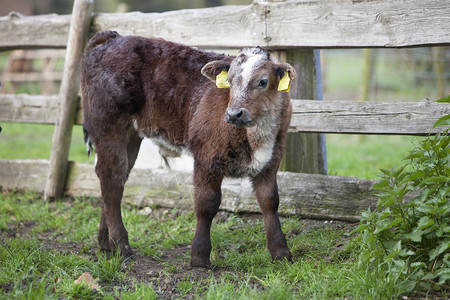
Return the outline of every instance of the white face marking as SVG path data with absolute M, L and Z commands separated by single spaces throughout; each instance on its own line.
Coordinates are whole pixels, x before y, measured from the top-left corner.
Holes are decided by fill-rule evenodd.
M 258 54 L 252 54 L 254 55 L 248 57 L 247 61 L 242 64 L 242 70 L 241 74 L 242 76 L 242 86 L 243 88 L 247 87 L 251 79 L 254 72 L 259 66 L 262 62 L 266 61 L 266 55 Z
M 260 65 L 262 62 L 266 61 L 266 56 L 262 54 L 247 53 L 248 59 L 240 66 L 241 70 L 240 74 L 241 76 L 241 81 L 239 86 L 233 86 L 232 89 L 233 98 L 238 99 L 245 98 L 245 94 L 251 79 L 255 71 Z

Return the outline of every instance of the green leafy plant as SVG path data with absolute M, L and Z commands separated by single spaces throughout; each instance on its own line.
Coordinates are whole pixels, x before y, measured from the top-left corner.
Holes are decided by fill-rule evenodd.
M 380 181 L 373 186 L 379 193 L 379 199 L 376 211 L 363 212 L 361 224 L 356 231 L 363 232 L 364 249 L 360 257 L 360 263 L 382 269 L 386 273 L 395 274 L 399 282 L 408 279 L 409 284 L 404 287 L 404 292 L 424 289 L 428 291 L 437 290 L 444 292 L 449 290 L 450 268 L 450 188 L 449 184 L 450 166 L 450 136 L 448 129 L 433 136 L 429 136 L 423 140 L 405 157 L 406 163 L 399 168 L 394 167 L 389 170 L 382 170 Z M 448 116 L 438 120 L 436 124 L 447 125 Z M 441 99 L 441 102 L 450 102 L 450 97 Z

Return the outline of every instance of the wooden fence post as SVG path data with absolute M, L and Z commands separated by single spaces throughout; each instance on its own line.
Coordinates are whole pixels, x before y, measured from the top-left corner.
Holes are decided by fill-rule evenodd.
M 312 173 L 327 174 L 326 151 L 324 141 L 324 137 L 318 134 L 312 133 L 289 133 L 287 140 L 285 154 L 280 167 L 280 170 L 303 173 Z M 297 72 L 297 77 L 292 83 L 290 91 L 290 95 L 292 99 L 304 99 L 308 100 L 317 99 L 318 93 L 316 88 L 317 84 L 317 79 L 316 75 L 317 71 L 316 59 L 320 59 L 313 49 L 301 49 L 299 50 L 288 50 L 283 54 L 278 54 L 280 61 L 285 61 L 291 64 Z
M 75 0 L 72 13 L 72 17 L 69 32 L 68 41 L 62 80 L 58 98 L 58 114 L 52 140 L 52 147 L 44 195 L 46 200 L 58 198 L 63 195 L 67 172 L 69 152 L 78 96 L 80 81 L 81 58 L 88 35 L 93 9 L 93 0 Z

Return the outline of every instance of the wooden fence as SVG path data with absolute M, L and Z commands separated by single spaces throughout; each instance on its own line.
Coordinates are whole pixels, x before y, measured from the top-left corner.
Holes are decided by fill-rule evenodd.
M 432 125 L 440 117 L 450 113 L 448 104 L 429 101 L 393 103 L 373 103 L 354 101 L 314 101 L 314 48 L 412 47 L 450 45 L 450 7 L 447 0 L 411 0 L 407 1 L 373 0 L 332 0 L 266 1 L 256 0 L 249 6 L 231 6 L 160 13 L 144 13 L 92 14 L 92 0 L 75 0 L 73 15 L 46 15 L 25 17 L 15 14 L 0 18 L 0 50 L 47 48 L 68 48 L 60 93 L 56 96 L 0 95 L 0 121 L 56 124 L 50 160 L 0 160 L 0 185 L 4 188 L 23 188 L 43 192 L 50 198 L 59 196 L 63 190 L 68 195 L 99 196 L 99 184 L 92 165 L 67 161 L 73 123 L 82 124 L 78 97 L 79 79 L 79 59 L 87 36 L 108 29 L 116 30 L 123 35 L 128 34 L 159 37 L 193 46 L 212 49 L 263 46 L 273 50 L 278 57 L 293 64 L 299 74 L 299 80 L 292 85 L 291 94 L 294 111 L 290 129 L 291 133 L 345 133 L 423 135 L 436 132 Z M 355 178 L 286 172 L 279 172 L 280 213 L 299 215 L 305 217 L 357 221 L 362 210 L 375 206 L 376 200 L 371 189 L 373 181 Z M 125 188 L 125 199 L 141 205 L 155 204 L 167 207 L 192 207 L 192 174 L 158 169 L 134 169 Z M 258 212 L 259 208 L 251 193 L 250 183 L 246 180 L 226 179 L 223 184 L 222 209 L 240 212 Z

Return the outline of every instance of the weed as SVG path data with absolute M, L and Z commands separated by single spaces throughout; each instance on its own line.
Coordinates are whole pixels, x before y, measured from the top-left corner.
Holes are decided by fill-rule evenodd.
M 450 172 L 450 135 L 448 129 L 432 137 L 428 137 L 424 140 L 404 158 L 413 171 L 406 171 L 406 164 L 399 168 L 394 167 L 390 170 L 382 170 L 381 179 L 374 187 L 381 193 L 376 211 L 368 211 L 363 213 L 361 225 L 356 230 L 364 233 L 364 243 L 366 247 L 359 258 L 364 266 L 369 265 L 373 268 L 379 270 L 380 276 L 387 279 L 394 275 L 393 286 L 401 286 L 403 293 L 411 292 L 415 287 L 428 291 L 436 289 L 443 291 L 450 289 L 448 282 L 450 278 L 450 227 L 449 223 L 450 211 L 450 188 L 449 184 Z M 397 284 L 408 280 L 408 284 Z M 445 122 L 445 117 L 438 122 Z M 446 102 L 450 102 L 449 96 Z
M 131 260 L 128 259 L 126 262 L 122 256 L 121 256 L 119 251 L 109 256 L 106 254 L 98 254 L 98 261 L 93 270 L 94 277 L 98 277 L 101 281 L 109 283 L 116 282 L 120 282 L 124 280 L 127 275 L 127 271 L 124 271 L 127 262 L 129 261 L 131 264 Z
M 77 283 L 79 284 L 71 284 L 69 290 L 64 293 L 64 296 L 68 298 L 77 299 L 93 299 L 95 294 L 95 291 L 91 289 L 86 285 L 81 283 Z
M 0 284 L 11 282 L 18 278 L 23 279 L 40 275 L 40 271 L 35 266 L 36 262 L 40 262 L 42 258 L 40 245 L 34 240 L 21 240 L 15 239 L 9 242 L 7 241 L 0 241 L 0 261 L 2 262 L 0 265 Z
M 119 298 L 125 300 L 154 300 L 158 298 L 158 296 L 151 285 L 140 283 L 138 283 L 134 285 L 134 289 L 131 291 L 127 291 L 119 293 L 116 294 L 116 298 Z

